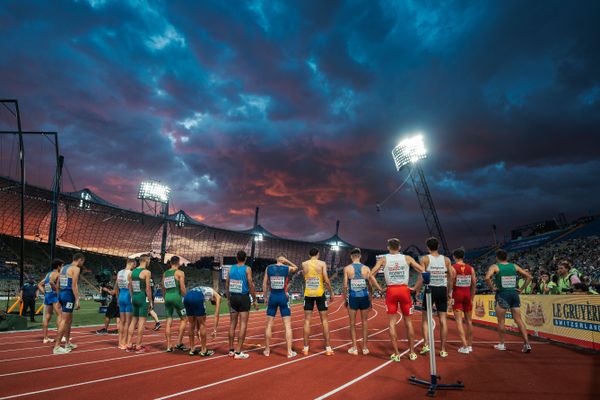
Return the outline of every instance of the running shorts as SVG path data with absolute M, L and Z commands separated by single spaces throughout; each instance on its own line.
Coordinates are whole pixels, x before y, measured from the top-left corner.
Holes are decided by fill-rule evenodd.
M 75 297 L 73 291 L 69 290 L 61 290 L 59 294 L 59 301 L 62 307 L 62 312 L 68 313 L 72 313 L 74 309 Z
M 392 315 L 398 313 L 398 305 L 400 305 L 400 309 L 403 316 L 409 316 L 413 314 L 413 304 L 411 298 L 411 293 L 409 287 L 405 285 L 392 285 L 387 287 L 385 296 L 386 304 L 387 314 Z
M 431 292 L 431 297 L 432 303 L 435 308 L 438 312 L 447 312 L 448 308 L 448 294 L 447 287 L 443 286 L 430 286 Z M 423 301 L 423 311 L 427 310 L 426 299 L 424 296 Z
M 355 297 L 351 296 L 350 296 L 348 300 L 348 307 L 353 310 L 366 310 L 370 308 L 370 300 L 368 296 Z
M 249 294 L 234 294 L 230 293 L 229 303 L 230 311 L 237 312 L 250 312 L 251 303 Z
M 461 311 L 465 313 L 470 313 L 472 310 L 472 301 L 470 288 L 465 288 L 468 290 L 457 289 L 459 288 L 454 288 L 452 296 L 454 302 L 452 307 L 454 311 Z
M 520 308 L 520 301 L 519 294 L 515 291 L 510 291 L 501 291 L 496 293 L 495 297 L 496 305 L 504 309 Z
M 189 291 L 183 299 L 183 303 L 185 307 L 185 312 L 188 317 L 202 317 L 206 315 L 206 312 L 204 303 L 205 299 L 203 293 L 200 291 Z
M 291 311 L 290 309 L 288 296 L 284 293 L 275 293 L 271 292 L 269 296 L 267 310 L 266 312 L 267 316 L 275 317 L 277 313 L 278 307 L 282 317 L 287 317 L 291 316 Z
M 307 311 L 313 311 L 314 309 L 315 303 L 319 312 L 327 311 L 328 307 L 328 306 L 327 300 L 325 294 L 321 295 L 323 296 L 316 297 L 312 297 L 308 296 L 304 297 L 304 310 Z

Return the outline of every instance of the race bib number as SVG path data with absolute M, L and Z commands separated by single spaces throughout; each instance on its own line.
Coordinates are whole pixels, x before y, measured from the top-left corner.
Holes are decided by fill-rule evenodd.
M 367 286 L 366 284 L 366 280 L 361 278 L 362 279 L 351 279 L 350 282 L 350 289 L 353 291 L 360 291 L 365 290 Z
M 165 277 L 164 280 L 164 285 L 165 289 L 171 289 L 176 287 L 176 281 L 174 276 L 170 276 L 172 277 Z
M 44 287 L 45 294 L 46 293 L 48 293 L 52 292 L 52 288 L 50 284 L 51 283 L 46 283 Z
M 388 267 L 388 269 L 389 277 L 394 281 L 403 281 L 407 279 L 406 274 L 405 268 L 401 268 L 399 264 L 394 264 Z
M 243 285 L 242 280 L 240 280 L 230 279 L 229 286 L 229 290 L 232 294 L 233 293 L 241 294 L 242 292 Z
M 72 310 L 74 306 L 74 303 L 72 302 L 67 302 L 65 305 L 65 309 L 70 310 Z
M 117 281 L 118 287 L 121 289 L 126 289 L 128 286 L 128 281 L 127 276 L 121 275 L 119 275 Z
M 274 289 L 279 290 L 284 289 L 285 283 L 285 277 L 281 276 L 271 276 L 270 279 L 271 288 Z
M 132 280 L 132 288 L 134 292 L 141 292 L 140 283 L 140 281 L 138 281 L 134 280 L 133 282 Z
M 516 276 L 502 276 L 501 279 L 502 287 L 508 289 L 512 289 L 516 288 Z
M 230 266 L 228 265 L 223 265 L 221 271 L 222 278 L 223 280 L 227 280 L 229 273 Z
M 456 286 L 459 287 L 469 287 L 471 284 L 471 275 L 457 275 L 456 280 Z
M 321 284 L 319 277 L 310 277 L 306 279 L 306 287 L 309 289 L 319 289 Z
M 60 276 L 59 280 L 61 289 L 62 288 L 64 288 L 68 286 L 68 277 L 66 276 Z

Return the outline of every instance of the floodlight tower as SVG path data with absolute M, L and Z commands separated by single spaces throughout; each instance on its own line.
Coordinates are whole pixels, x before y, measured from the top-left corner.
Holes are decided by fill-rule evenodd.
M 428 155 L 424 143 L 423 136 L 419 134 L 418 135 L 404 139 L 392 150 L 392 154 L 397 170 L 400 171 L 410 164 L 412 170 L 410 175 L 427 227 L 429 235 L 436 237 L 440 240 L 444 254 L 450 257 L 450 252 L 428 187 L 424 173 L 420 165 L 419 161 L 425 159 Z
M 169 204 L 171 190 L 169 186 L 164 185 L 157 181 L 148 180 L 141 182 L 138 193 L 138 197 L 142 202 L 142 213 L 144 210 L 144 202 L 154 202 L 154 214 L 157 215 L 157 206 L 159 203 L 162 207 L 161 213 L 163 217 L 163 227 L 161 245 L 161 262 L 164 263 L 165 261 L 166 250 Z

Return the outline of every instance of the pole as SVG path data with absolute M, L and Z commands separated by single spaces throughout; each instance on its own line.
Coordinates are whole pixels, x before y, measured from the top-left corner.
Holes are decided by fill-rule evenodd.
M 61 186 L 62 169 L 64 164 L 64 157 L 58 155 L 58 144 L 56 143 L 56 151 L 58 160 L 56 168 L 55 179 L 53 190 L 53 196 L 51 216 L 50 229 L 48 237 L 48 242 L 50 246 L 50 262 L 55 258 L 56 250 L 57 231 L 59 198 L 60 194 Z M 56 136 L 56 141 L 59 139 Z
M 167 246 L 168 223 L 168 219 L 169 201 L 167 200 L 168 201 L 164 204 L 163 213 L 163 228 L 161 244 L 161 263 L 165 263 L 166 250 Z

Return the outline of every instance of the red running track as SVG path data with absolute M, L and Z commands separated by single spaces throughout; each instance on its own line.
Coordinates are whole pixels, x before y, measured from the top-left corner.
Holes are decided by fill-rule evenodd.
M 164 353 L 164 331 L 157 333 L 148 330 L 144 340 L 151 351 L 143 355 L 130 354 L 116 349 L 116 336 L 98 336 L 92 333 L 92 328 L 74 328 L 74 342 L 80 346 L 69 355 L 51 356 L 51 345 L 42 345 L 40 331 L 0 334 L 0 399 L 16 398 L 107 399 L 117 396 L 139 399 L 173 398 L 202 399 L 222 398 L 231 399 L 263 398 L 310 399 L 320 398 L 341 399 L 390 399 L 408 396 L 412 398 L 424 397 L 425 389 L 408 383 L 407 379 L 411 374 L 426 378 L 429 374 L 428 357 L 420 357 L 412 363 L 404 356 L 400 363 L 388 362 L 390 350 L 387 316 L 382 302 L 377 300 L 369 320 L 370 356 L 351 356 L 346 352 L 350 344 L 347 313 L 339 299 L 330 306 L 329 314 L 332 343 L 337 353 L 330 358 L 322 354 L 324 345 L 318 315 L 314 312 L 310 355 L 288 360 L 285 356 L 283 327 L 280 317 L 275 320 L 272 353 L 268 358 L 261 355 L 265 320 L 264 312 L 251 313 L 246 347 L 251 356 L 248 360 L 234 360 L 226 356 L 228 317 L 222 318 L 217 338 L 209 341 L 209 347 L 216 350 L 215 356 L 207 358 L 191 357 L 183 353 Z M 465 391 L 438 392 L 437 398 L 460 399 L 538 399 L 585 399 L 600 398 L 600 387 L 593 384 L 594 378 L 600 376 L 600 356 L 585 351 L 534 340 L 532 354 L 522 354 L 520 342 L 516 336 L 509 336 L 508 351 L 500 353 L 491 348 L 497 338 L 493 330 L 477 327 L 474 334 L 474 352 L 467 356 L 457 353 L 458 337 L 454 321 L 449 321 L 449 358 L 438 360 L 438 372 L 444 382 L 464 381 Z M 302 348 L 302 312 L 300 304 L 293 307 L 294 348 L 298 351 Z M 416 332 L 420 332 L 420 313 L 414 316 Z M 404 325 L 401 321 L 398 327 L 399 338 L 405 338 Z M 401 340 L 401 349 L 406 350 L 406 340 Z

